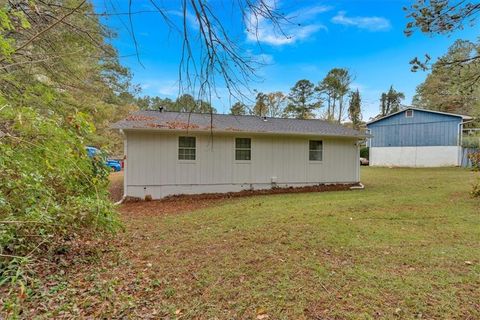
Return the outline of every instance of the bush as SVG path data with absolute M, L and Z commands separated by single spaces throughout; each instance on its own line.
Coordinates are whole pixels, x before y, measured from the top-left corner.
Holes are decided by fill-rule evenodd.
M 475 149 L 476 148 L 480 148 L 480 136 L 464 136 L 462 140 L 462 146 L 465 148 L 471 148 Z
M 468 154 L 468 158 L 471 162 L 472 166 L 472 170 L 477 171 L 479 171 L 480 169 L 480 151 L 475 151 L 471 152 Z
M 477 179 L 477 182 L 473 185 L 473 189 L 471 193 L 474 197 L 480 197 L 480 179 Z
M 369 159 L 369 148 L 367 147 L 362 147 L 360 150 L 360 157 L 364 158 Z
M 55 244 L 60 242 L 67 237 L 93 230 L 98 233 L 115 231 L 119 224 L 118 219 L 112 204 L 108 199 L 108 171 L 103 163 L 95 162 L 87 156 L 85 149 L 86 137 L 93 133 L 94 128 L 83 113 L 77 113 L 66 118 L 52 114 L 47 117 L 42 115 L 32 108 L 15 108 L 8 106 L 0 106 L 0 258 L 0 285 L 19 274 L 18 267 L 33 260 L 39 255 L 55 248 Z

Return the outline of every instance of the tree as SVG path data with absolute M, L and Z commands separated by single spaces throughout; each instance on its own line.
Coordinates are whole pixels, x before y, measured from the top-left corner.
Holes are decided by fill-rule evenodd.
M 335 120 L 339 123 L 342 121 L 345 115 L 345 99 L 350 89 L 350 85 L 352 81 L 352 77 L 348 70 L 343 68 L 335 68 L 330 70 L 324 79 L 319 84 L 316 90 L 326 97 L 327 107 L 325 118 L 331 121 Z
M 405 97 L 404 93 L 396 91 L 393 87 L 393 85 L 392 85 L 387 93 L 383 93 L 381 94 L 380 103 L 380 115 L 383 116 L 399 111 L 401 106 L 401 101 L 406 98 Z
M 293 117 L 299 119 L 310 119 L 315 117 L 314 112 L 320 108 L 321 104 L 315 91 L 315 85 L 308 80 L 299 80 L 291 90 L 288 97 L 289 104 L 285 109 L 284 114 L 289 117 Z
M 256 102 L 253 108 L 253 114 L 260 117 L 264 117 L 268 115 L 267 96 L 267 95 L 261 92 L 258 92 L 256 98 Z
M 453 61 L 465 60 L 480 51 L 480 41 L 476 44 L 469 41 L 461 40 L 457 40 L 449 49 L 447 53 L 441 57 L 432 65 L 431 72 L 422 84 L 417 87 L 417 91 L 413 101 L 414 105 L 424 108 L 429 109 L 476 116 L 480 116 L 480 86 L 471 85 L 475 79 L 475 75 L 480 74 L 480 61 L 470 61 L 461 66 L 455 63 L 449 63 Z
M 13 277 L 26 272 L 17 270 L 40 256 L 47 259 L 56 246 L 65 245 L 65 238 L 73 239 L 77 235 L 100 235 L 104 232 L 116 230 L 118 220 L 115 209 L 108 196 L 108 173 L 102 159 L 89 159 L 84 147 L 91 144 L 112 150 L 120 145 L 121 137 L 108 128 L 109 124 L 133 109 L 133 96 L 135 89 L 131 87 L 129 71 L 119 64 L 117 52 L 109 45 L 112 33 L 101 25 L 89 1 L 3 1 L 0 10 L 0 183 L 1 221 L 12 221 L 7 225 L 0 222 L 0 266 L 2 279 L 12 279 L 12 286 L 29 286 L 33 281 L 23 282 L 27 277 Z
M 230 114 L 235 115 L 246 115 L 247 113 L 247 109 L 246 105 L 241 102 L 236 102 L 230 109 Z
M 225 8 L 204 0 L 179 1 L 179 7 L 172 10 L 159 0 L 147 1 L 152 10 L 145 10 L 145 4 L 137 1 L 120 1 L 128 4 L 128 10 L 118 9 L 113 5 L 106 5 L 106 12 L 97 13 L 86 10 L 92 7 L 91 1 L 83 0 L 35 1 L 26 0 L 2 1 L 0 16 L 0 69 L 41 64 L 48 64 L 55 60 L 65 57 L 62 51 L 76 52 L 66 45 L 59 54 L 39 55 L 30 51 L 31 44 L 44 48 L 53 43 L 61 46 L 62 42 L 51 41 L 56 31 L 63 28 L 84 38 L 97 47 L 105 47 L 100 38 L 106 32 L 113 33 L 109 30 L 102 30 L 98 33 L 92 32 L 90 25 L 98 22 L 98 17 L 126 16 L 128 30 L 136 49 L 137 59 L 141 62 L 132 16 L 153 10 L 158 12 L 158 20 L 163 21 L 180 40 L 181 54 L 179 58 L 179 84 L 181 93 L 196 88 L 195 95 L 207 100 L 221 82 L 231 95 L 243 97 L 250 81 L 259 79 L 256 72 L 264 63 L 256 59 L 255 52 L 244 49 L 236 38 L 232 36 L 220 15 L 225 12 Z M 292 18 L 281 12 L 275 2 L 268 0 L 239 0 L 231 3 L 232 16 L 239 20 L 251 39 L 257 38 L 264 23 L 271 23 L 273 31 L 288 38 L 292 36 L 284 32 L 284 25 L 292 22 Z
M 464 0 L 432 0 L 428 1 L 422 0 L 417 0 L 409 7 L 404 9 L 407 13 L 407 17 L 411 20 L 406 24 L 405 34 L 410 37 L 417 28 L 423 33 L 432 35 L 437 34 L 445 35 L 468 26 L 474 26 L 480 13 L 480 4 L 478 1 L 472 2 Z M 476 62 L 480 61 L 480 52 L 477 51 L 470 56 L 451 60 L 445 63 L 437 60 L 436 67 L 456 65 L 460 67 L 470 62 Z M 412 71 L 425 70 L 429 69 L 430 56 L 427 53 L 424 60 L 422 61 L 416 57 L 410 62 L 412 66 Z M 480 80 L 480 69 L 472 76 L 472 85 L 475 86 Z
M 283 92 L 279 91 L 275 92 L 267 93 L 266 97 L 266 101 L 268 112 L 268 116 L 273 117 L 279 117 L 283 115 L 285 107 L 285 105 L 287 101 L 287 97 Z
M 361 98 L 358 88 L 356 91 L 352 92 L 350 96 L 349 107 L 348 112 L 350 121 L 351 121 L 354 128 L 358 129 L 362 119 L 361 108 Z
M 175 102 L 168 98 L 153 97 L 147 96 L 143 96 L 145 97 L 140 97 L 135 99 L 135 102 L 139 108 L 139 109 L 144 110 L 160 110 L 158 109 L 163 108 L 166 110 L 174 110 L 175 108 Z
M 403 9 L 408 12 L 407 17 L 412 19 L 407 24 L 405 32 L 408 37 L 413 33 L 414 29 L 420 29 L 422 33 L 443 34 L 448 34 L 456 30 L 464 28 L 465 24 L 473 25 L 480 12 L 480 3 L 476 2 L 471 2 L 463 0 L 432 0 L 428 1 L 422 0 L 417 0 L 408 8 Z

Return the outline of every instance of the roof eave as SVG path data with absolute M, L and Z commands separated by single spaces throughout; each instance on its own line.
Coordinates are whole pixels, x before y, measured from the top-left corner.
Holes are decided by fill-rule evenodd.
M 465 115 L 457 114 L 450 113 L 433 110 L 424 109 L 420 108 L 412 107 L 408 107 L 408 108 L 400 110 L 396 112 L 382 117 L 368 122 L 366 123 L 367 127 L 368 125 L 382 120 L 393 116 L 403 112 L 407 110 L 413 110 L 433 113 L 446 115 L 448 116 L 459 117 L 463 119 L 461 120 L 467 120 L 467 121 L 475 119 L 473 117 Z
M 314 132 L 277 132 L 255 131 L 231 130 L 217 130 L 179 129 L 172 129 L 150 128 L 131 128 L 119 127 L 111 126 L 110 128 L 115 130 L 130 131 L 143 131 L 148 132 L 171 133 L 177 133 L 200 134 L 208 134 L 212 133 L 223 134 L 244 134 L 267 135 L 304 136 L 314 136 L 342 138 L 361 139 L 369 138 L 371 136 L 367 134 L 351 135 L 327 134 L 318 133 Z

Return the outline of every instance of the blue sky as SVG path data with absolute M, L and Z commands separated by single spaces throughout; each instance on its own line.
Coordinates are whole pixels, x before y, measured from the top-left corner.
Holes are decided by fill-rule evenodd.
M 246 31 L 239 11 L 232 8 L 229 1 L 211 0 L 212 5 L 220 12 L 220 17 L 232 36 L 242 49 L 268 64 L 258 70 L 259 80 L 250 84 L 250 88 L 265 92 L 278 91 L 288 92 L 298 79 L 308 79 L 315 83 L 319 82 L 332 67 L 347 67 L 355 77 L 352 87 L 360 90 L 363 102 L 362 107 L 365 121 L 377 114 L 380 94 L 392 85 L 406 94 L 405 104 L 409 104 L 415 92 L 415 87 L 424 80 L 426 73 L 422 72 L 412 73 L 408 62 L 415 56 L 422 57 L 426 52 L 435 58 L 445 53 L 448 47 L 458 38 L 475 40 L 478 35 L 478 28 L 468 28 L 448 36 L 429 36 L 417 33 L 407 38 L 403 33 L 407 20 L 402 8 L 411 2 L 394 0 L 296 1 L 281 0 L 274 2 L 280 11 L 289 16 L 294 23 L 284 26 L 284 31 L 292 37 L 286 38 L 275 31 L 268 22 L 261 22 L 257 41 Z M 128 16 L 122 15 L 101 19 L 119 35 L 112 42 L 119 52 L 122 64 L 130 68 L 134 75 L 133 81 L 141 86 L 143 95 L 175 98 L 178 93 L 178 68 L 181 46 L 179 34 L 167 26 L 159 14 L 154 12 L 147 12 L 132 16 L 132 22 L 138 45 L 140 63 L 135 55 L 135 46 L 131 34 Z M 97 12 L 128 12 L 128 0 L 94 0 Z M 174 23 L 180 23 L 180 1 L 168 0 L 156 0 L 170 15 Z M 219 112 L 228 112 L 231 102 L 224 87 L 219 83 L 219 98 L 213 97 L 212 102 Z M 132 11 L 155 11 L 149 0 L 134 0 Z M 189 27 L 194 34 L 197 27 L 192 19 Z

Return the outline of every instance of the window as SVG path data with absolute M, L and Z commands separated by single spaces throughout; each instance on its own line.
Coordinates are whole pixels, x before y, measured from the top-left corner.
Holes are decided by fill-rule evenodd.
M 409 118 L 413 117 L 414 110 L 413 112 L 413 110 L 406 110 L 405 115 L 405 117 Z
M 312 161 L 322 161 L 323 155 L 323 142 L 320 140 L 310 140 L 309 143 L 309 160 Z
M 196 138 L 194 137 L 179 137 L 178 159 L 181 160 L 196 160 Z
M 236 138 L 235 141 L 235 160 L 251 160 L 251 139 L 249 138 Z

